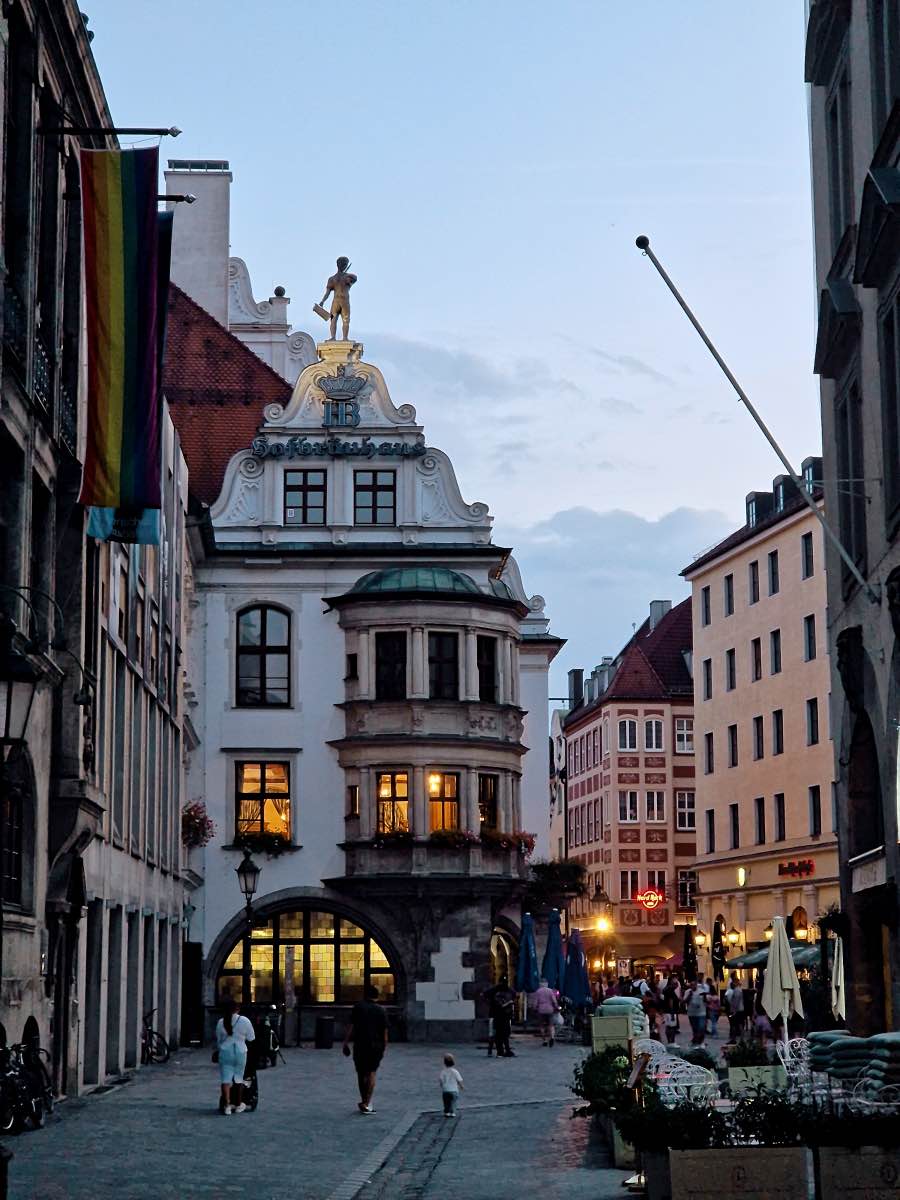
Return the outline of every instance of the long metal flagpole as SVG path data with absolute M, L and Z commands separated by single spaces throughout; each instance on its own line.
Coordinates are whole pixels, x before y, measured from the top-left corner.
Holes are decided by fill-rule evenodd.
M 881 603 L 880 587 L 869 583 L 864 577 L 850 554 L 807 488 L 804 480 L 796 472 L 784 452 L 737 380 L 650 247 L 650 239 L 644 235 L 636 237 L 636 246 L 650 260 L 745 406 L 800 492 L 807 505 L 819 521 L 826 536 L 838 552 L 843 562 L 871 601 L 876 604 Z

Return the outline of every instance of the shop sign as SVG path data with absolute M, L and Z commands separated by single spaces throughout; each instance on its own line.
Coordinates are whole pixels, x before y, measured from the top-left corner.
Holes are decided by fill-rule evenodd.
M 810 859 L 784 862 L 778 864 L 778 876 L 784 876 L 797 877 L 810 876 L 815 873 L 815 865 L 814 860 Z
M 664 900 L 663 894 L 657 889 L 649 888 L 643 892 L 636 893 L 635 899 L 645 909 L 649 911 L 655 910 Z
M 332 458 L 355 457 L 370 459 L 377 457 L 422 457 L 427 450 L 423 440 L 412 443 L 375 440 L 368 435 L 356 440 L 346 440 L 333 435 L 325 438 L 291 437 L 283 441 L 275 441 L 261 435 L 253 439 L 250 450 L 254 457 L 261 460 L 268 458 L 284 458 L 288 459 L 326 457 Z

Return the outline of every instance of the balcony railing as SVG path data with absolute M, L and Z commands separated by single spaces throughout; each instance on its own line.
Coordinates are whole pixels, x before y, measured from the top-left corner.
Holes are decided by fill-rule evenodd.
M 60 441 L 73 457 L 77 457 L 77 406 L 72 392 L 65 382 L 61 382 L 59 392 L 59 433 Z
M 4 290 L 4 343 L 15 359 L 20 370 L 24 373 L 27 356 L 27 318 L 26 309 L 23 299 L 11 283 L 7 280 Z
M 33 346 L 33 379 L 32 388 L 34 397 L 41 409 L 48 415 L 52 412 L 52 407 L 54 372 L 54 361 L 39 335 L 35 334 Z

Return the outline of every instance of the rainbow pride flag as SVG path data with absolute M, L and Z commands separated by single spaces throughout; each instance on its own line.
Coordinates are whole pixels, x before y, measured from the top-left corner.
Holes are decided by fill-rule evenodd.
M 160 290 L 166 291 L 168 281 L 159 278 L 160 237 L 157 216 L 158 148 L 130 150 L 80 150 L 81 167 L 88 368 L 86 445 L 80 501 L 84 505 L 112 508 L 151 509 L 160 507 L 160 473 L 161 367 L 159 348 Z

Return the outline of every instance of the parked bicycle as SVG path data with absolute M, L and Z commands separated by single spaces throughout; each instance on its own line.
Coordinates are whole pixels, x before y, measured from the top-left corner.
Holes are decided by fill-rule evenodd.
M 53 1110 L 52 1080 L 42 1058 L 49 1057 L 46 1051 L 33 1043 L 22 1043 L 0 1048 L 0 1133 L 7 1134 L 20 1131 L 29 1123 L 36 1129 L 42 1125 L 45 1114 Z
M 170 1046 L 161 1033 L 151 1027 L 150 1021 L 157 1009 L 154 1008 L 144 1015 L 141 1039 L 141 1062 L 143 1066 L 149 1063 L 166 1063 L 170 1056 Z

